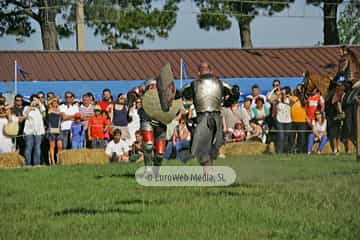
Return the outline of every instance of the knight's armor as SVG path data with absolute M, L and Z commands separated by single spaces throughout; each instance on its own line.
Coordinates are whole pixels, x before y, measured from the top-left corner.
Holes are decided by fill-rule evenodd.
M 166 146 L 166 126 L 160 122 L 153 119 L 145 112 L 143 108 L 138 109 L 139 114 L 141 123 L 141 130 L 143 138 L 143 143 L 142 147 L 144 152 L 144 160 L 145 166 L 160 166 L 165 152 Z M 156 80 L 151 79 L 146 81 L 142 84 L 138 86 L 131 90 L 128 94 L 129 104 L 131 105 L 136 98 L 141 97 L 150 89 L 156 89 Z
M 208 74 L 205 78 L 201 78 L 193 82 L 194 96 L 194 104 L 195 108 L 198 113 L 204 112 L 208 112 L 221 111 L 221 107 L 223 95 L 223 86 L 222 82 L 218 79 Z
M 227 83 L 222 81 L 210 74 L 203 76 L 189 84 L 186 85 L 182 91 L 183 96 L 189 96 L 193 99 L 193 103 L 197 114 L 197 125 L 194 131 L 191 149 L 192 154 L 199 160 L 201 165 L 212 165 L 212 160 L 216 158 L 219 149 L 224 142 L 223 129 L 221 113 L 222 104 L 226 101 L 225 98 L 232 101 L 237 101 L 239 96 L 239 90 L 238 86 L 232 86 Z

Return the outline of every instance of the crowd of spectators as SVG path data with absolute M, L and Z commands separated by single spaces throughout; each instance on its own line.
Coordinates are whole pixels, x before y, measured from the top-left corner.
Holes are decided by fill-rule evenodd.
M 102 100 L 96 101 L 92 93 L 83 94 L 81 100 L 77 100 L 72 92 L 67 91 L 62 100 L 52 92 L 47 93 L 39 92 L 31 96 L 29 102 L 25 102 L 23 97 L 19 94 L 15 96 L 13 103 L 7 105 L 5 97 L 0 96 L 0 129 L 2 130 L 10 123 L 18 124 L 19 128 L 16 138 L 9 136 L 0 131 L 0 152 L 10 152 L 16 150 L 24 156 L 27 165 L 50 164 L 57 164 L 56 154 L 65 149 L 74 149 L 91 148 L 104 149 L 111 162 L 137 162 L 143 160 L 142 142 L 139 111 L 143 111 L 141 98 L 136 99 L 132 106 L 128 106 L 125 94 L 118 94 L 115 101 L 110 89 L 103 89 Z M 342 127 L 343 114 L 340 103 L 345 91 L 341 85 L 337 86 L 335 95 L 326 106 L 325 102 L 319 91 L 314 91 L 305 102 L 302 96 L 302 87 L 301 83 L 294 89 L 287 87 L 282 87 L 279 80 L 273 80 L 273 89 L 265 95 L 261 95 L 261 88 L 253 84 L 251 94 L 241 102 L 234 102 L 223 107 L 222 111 L 224 131 L 224 137 L 227 142 L 258 141 L 267 144 L 274 141 L 276 153 L 312 153 L 314 142 L 319 142 L 316 152 L 320 154 L 329 138 L 334 153 L 338 152 L 342 134 Z M 168 142 L 164 158 L 168 159 L 173 158 L 182 159 L 181 151 L 190 148 L 192 131 L 196 125 L 196 111 L 190 99 L 184 99 L 184 108 L 180 111 L 172 122 L 167 125 L 167 138 Z M 324 115 L 326 107 L 328 115 Z
M 63 99 L 51 92 L 47 93 L 39 92 L 31 96 L 29 101 L 25 101 L 23 96 L 19 94 L 15 96 L 13 103 L 8 104 L 5 97 L 0 96 L 0 129 L 4 130 L 9 123 L 16 123 L 19 127 L 14 137 L 10 134 L 4 134 L 4 131 L 0 131 L 0 141 L 2 141 L 0 148 L 0 153 L 17 151 L 24 156 L 26 165 L 32 165 L 47 164 L 52 165 L 57 163 L 56 155 L 64 149 L 80 149 L 84 148 L 105 149 L 106 154 L 112 162 L 142 161 L 141 146 L 140 118 L 137 111 L 141 106 L 141 99 L 137 99 L 133 106 L 128 106 L 126 99 L 126 94 L 119 94 L 116 100 L 113 100 L 112 94 L 109 89 L 104 89 L 103 92 L 102 100 L 96 102 L 92 93 L 84 93 L 81 100 L 77 100 L 72 92 L 69 91 L 65 92 Z
M 341 100 L 344 96 L 344 88 L 340 82 L 337 86 L 334 97 L 325 101 L 319 90 L 315 89 L 306 99 L 303 96 L 303 84 L 298 84 L 293 90 L 289 87 L 282 87 L 279 80 L 274 80 L 272 90 L 265 95 L 261 95 L 260 89 L 258 85 L 253 85 L 251 95 L 247 96 L 241 105 L 237 101 L 229 106 L 224 106 L 223 111 L 225 136 L 226 142 L 251 141 L 260 141 L 268 144 L 271 142 L 275 142 L 275 149 L 277 153 L 312 153 L 315 141 L 319 143 L 315 152 L 319 154 L 323 151 L 325 145 L 329 139 L 333 153 L 339 153 L 339 143 L 343 140 L 345 147 L 345 151 L 349 151 L 348 144 L 348 139 L 344 136 L 343 121 L 345 117 L 344 113 L 341 108 Z M 327 111 L 325 115 L 325 107 Z

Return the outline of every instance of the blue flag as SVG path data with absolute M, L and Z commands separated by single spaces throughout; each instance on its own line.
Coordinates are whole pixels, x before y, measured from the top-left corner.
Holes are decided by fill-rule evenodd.
M 182 61 L 182 73 L 184 77 L 184 79 L 188 79 L 187 65 L 185 61 L 183 59 Z
M 28 76 L 29 74 L 20 64 L 16 64 L 16 68 L 19 73 L 21 74 L 23 78 L 26 78 L 27 74 Z

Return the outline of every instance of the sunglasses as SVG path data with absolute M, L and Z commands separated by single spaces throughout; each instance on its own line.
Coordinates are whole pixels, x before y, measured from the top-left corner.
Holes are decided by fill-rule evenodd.
M 65 98 L 72 98 L 74 96 L 65 96 Z
M 24 101 L 21 99 L 15 99 L 15 101 Z

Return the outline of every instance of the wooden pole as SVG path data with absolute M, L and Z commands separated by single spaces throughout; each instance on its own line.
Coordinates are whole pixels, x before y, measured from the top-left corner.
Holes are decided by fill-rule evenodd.
M 77 2 L 76 13 L 76 42 L 77 50 L 80 51 L 85 50 L 85 35 L 84 16 L 84 0 L 80 0 Z
M 357 162 L 360 162 L 360 102 L 358 101 L 357 100 L 356 115 L 356 127 L 357 135 L 356 139 L 357 143 L 356 150 L 356 156 Z

